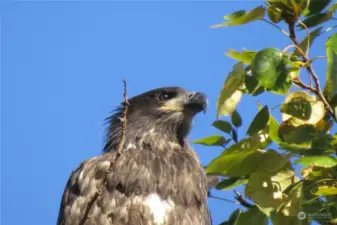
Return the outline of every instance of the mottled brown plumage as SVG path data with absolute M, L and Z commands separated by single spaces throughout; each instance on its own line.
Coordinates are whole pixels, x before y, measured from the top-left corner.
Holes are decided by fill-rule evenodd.
M 186 139 L 192 125 L 193 116 L 205 108 L 207 103 L 206 97 L 200 93 L 190 92 L 177 87 L 155 89 L 130 99 L 127 120 L 127 128 L 125 132 L 125 147 L 120 157 L 112 164 L 122 133 L 120 118 L 124 109 L 124 103 L 109 120 L 110 125 L 107 134 L 107 140 L 103 154 L 83 162 L 70 176 L 63 195 L 57 225 L 174 225 L 210 225 L 211 221 L 207 204 L 207 180 L 199 160 L 192 148 L 187 144 Z

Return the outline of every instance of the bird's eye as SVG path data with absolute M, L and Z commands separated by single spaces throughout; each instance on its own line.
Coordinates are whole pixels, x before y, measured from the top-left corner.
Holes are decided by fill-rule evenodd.
M 163 92 L 159 94 L 158 99 L 158 100 L 163 101 L 171 99 L 175 97 L 176 95 L 176 93 Z

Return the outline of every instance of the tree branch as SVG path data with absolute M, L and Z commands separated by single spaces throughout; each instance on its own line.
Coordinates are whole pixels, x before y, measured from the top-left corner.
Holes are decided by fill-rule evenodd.
M 110 160 L 110 164 L 108 169 L 106 172 L 103 180 L 102 183 L 93 197 L 88 204 L 84 213 L 83 217 L 79 223 L 79 225 L 84 225 L 86 221 L 90 218 L 90 212 L 94 204 L 102 193 L 103 188 L 106 186 L 107 182 L 107 178 L 109 174 L 111 174 L 114 163 L 116 162 L 121 155 L 124 149 L 125 145 L 125 137 L 127 122 L 127 116 L 129 104 L 127 90 L 127 84 L 125 80 L 123 78 L 124 90 L 124 95 L 123 93 L 124 98 L 125 108 L 123 114 L 123 118 L 121 118 L 122 126 L 122 133 L 120 143 L 119 143 L 115 157 L 113 157 L 113 154 L 110 154 L 108 158 Z
M 300 53 L 304 63 L 308 63 L 308 64 L 306 68 L 309 74 L 312 78 L 314 82 L 315 86 L 315 88 L 313 88 L 302 83 L 303 82 L 293 81 L 293 82 L 299 86 L 305 89 L 312 91 L 323 103 L 327 111 L 336 122 L 337 122 L 337 118 L 334 114 L 333 110 L 328 102 L 324 96 L 321 89 L 318 76 L 316 74 L 312 66 L 308 61 L 309 61 L 308 57 L 302 50 Z M 293 42 L 294 44 L 300 48 L 301 48 L 299 41 L 297 39 L 295 31 L 295 24 L 293 23 L 289 23 L 288 25 L 290 33 L 290 38 Z

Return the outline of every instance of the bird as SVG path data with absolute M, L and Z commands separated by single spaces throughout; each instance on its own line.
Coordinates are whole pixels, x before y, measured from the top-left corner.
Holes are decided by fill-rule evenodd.
M 162 87 L 147 91 L 122 102 L 107 119 L 106 138 L 102 152 L 96 156 L 83 161 L 71 174 L 64 189 L 58 213 L 57 225 L 211 225 L 212 221 L 207 201 L 208 186 L 205 171 L 197 154 L 189 144 L 187 139 L 193 125 L 193 119 L 199 112 L 206 111 L 208 103 L 207 96 L 201 92 L 191 92 L 179 87 Z

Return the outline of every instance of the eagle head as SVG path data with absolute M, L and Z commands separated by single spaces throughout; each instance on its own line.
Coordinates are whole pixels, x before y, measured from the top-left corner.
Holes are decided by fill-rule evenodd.
M 109 126 L 107 130 L 107 140 L 104 148 L 104 152 L 110 151 L 116 148 L 121 138 L 122 132 L 122 120 L 125 107 L 128 107 L 127 115 L 127 127 L 125 132 L 126 140 L 126 144 L 131 141 L 142 138 L 145 134 L 152 133 L 152 140 L 156 138 L 161 139 L 165 138 L 166 141 L 176 142 L 182 145 L 192 126 L 193 117 L 198 113 L 202 111 L 206 111 L 208 102 L 206 95 L 200 92 L 191 92 L 179 87 L 164 87 L 162 88 L 154 89 L 128 99 L 129 105 L 127 106 L 125 102 L 122 102 L 121 105 L 113 115 L 108 118 Z

